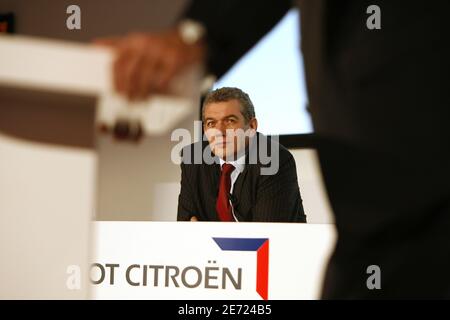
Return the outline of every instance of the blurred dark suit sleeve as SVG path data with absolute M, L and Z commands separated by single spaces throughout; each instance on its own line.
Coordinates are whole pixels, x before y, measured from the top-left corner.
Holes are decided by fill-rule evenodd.
M 440 244 L 450 242 L 450 132 L 448 122 L 450 118 L 449 93 L 450 47 L 442 41 L 450 36 L 448 17 L 450 2 L 437 0 L 417 4 L 409 1 L 361 0 L 334 1 L 304 0 L 300 2 L 302 37 L 302 47 L 305 66 L 309 106 L 313 120 L 319 158 L 325 183 L 334 214 L 338 238 L 324 281 L 323 299 L 394 298 L 441 298 L 450 296 L 450 250 Z M 382 290 L 368 289 L 366 268 L 375 263 L 382 271 Z M 381 11 L 381 30 L 369 30 L 366 26 L 368 5 L 378 5 Z
M 291 7 L 291 1 L 287 0 L 243 0 L 193 0 L 183 15 L 183 17 L 198 21 L 205 25 L 207 32 L 207 37 L 206 39 L 209 51 L 207 64 L 209 71 L 219 77 L 221 76 L 264 36 L 287 12 Z

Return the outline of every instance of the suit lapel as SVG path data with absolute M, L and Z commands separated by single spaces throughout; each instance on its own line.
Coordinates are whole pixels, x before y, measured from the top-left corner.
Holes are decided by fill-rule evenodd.
M 205 191 L 205 197 L 207 200 L 207 206 L 205 214 L 210 217 L 209 221 L 218 221 L 218 218 L 216 210 L 216 204 L 219 188 L 219 183 L 221 171 L 220 162 L 218 157 L 214 156 L 214 164 L 203 164 L 205 167 L 207 173 L 205 177 L 207 181 L 205 181 L 207 187 Z M 208 148 L 210 153 L 211 152 L 208 145 L 206 148 Z
M 249 166 L 247 163 L 246 165 L 243 172 L 239 174 L 239 175 L 233 187 L 233 195 L 236 200 L 236 201 L 235 205 L 239 205 L 239 202 L 241 197 L 244 184 L 246 180 L 247 175 L 249 170 Z
M 209 152 L 214 159 L 214 163 L 210 164 L 203 162 L 202 165 L 203 169 L 199 172 L 203 172 L 202 176 L 200 189 L 203 194 L 201 195 L 204 200 L 204 214 L 207 218 L 208 221 L 217 221 L 218 219 L 216 209 L 217 194 L 219 193 L 220 166 L 219 158 L 213 155 L 207 141 L 203 143 L 203 152 Z
M 253 168 L 249 160 L 249 153 L 247 153 L 246 158 L 244 170 L 238 177 L 234 184 L 232 193 L 233 199 L 233 203 L 238 220 L 243 221 L 248 221 L 250 220 L 248 216 L 249 211 L 248 211 L 251 201 L 249 196 L 251 187 L 250 175 L 249 171 Z M 255 146 L 251 144 L 250 149 Z
M 245 165 L 244 170 L 242 173 L 240 173 L 236 181 L 235 182 L 233 189 L 233 193 L 232 193 L 235 200 L 235 206 L 238 206 L 242 199 L 244 185 L 248 190 L 249 186 L 244 182 L 246 182 L 249 170 L 250 170 L 250 153 L 255 150 L 257 151 L 258 140 L 260 135 L 257 131 L 256 137 L 250 143 L 249 148 L 246 153 Z
M 207 165 L 209 173 L 208 175 L 209 177 L 209 184 L 211 187 L 212 192 L 210 193 L 215 197 L 213 198 L 217 198 L 217 196 L 219 188 L 219 183 L 220 175 L 221 171 L 220 164 L 215 163 L 211 165 Z
M 214 163 L 210 164 L 203 162 L 202 165 L 205 169 L 206 174 L 207 172 L 205 179 L 208 181 L 204 181 L 208 187 L 209 194 L 216 198 L 218 193 L 220 173 L 221 171 L 219 158 L 213 154 L 211 150 L 207 141 L 203 141 L 203 152 L 209 153 L 213 157 Z

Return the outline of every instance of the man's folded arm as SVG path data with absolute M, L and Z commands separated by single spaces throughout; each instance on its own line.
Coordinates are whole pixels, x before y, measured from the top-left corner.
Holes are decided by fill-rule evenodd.
M 278 172 L 274 175 L 261 176 L 257 191 L 257 196 L 256 203 L 252 209 L 253 217 L 253 221 L 258 222 L 306 222 L 306 216 L 303 209 L 301 196 L 298 185 L 295 160 L 290 153 L 288 157 L 281 163 Z

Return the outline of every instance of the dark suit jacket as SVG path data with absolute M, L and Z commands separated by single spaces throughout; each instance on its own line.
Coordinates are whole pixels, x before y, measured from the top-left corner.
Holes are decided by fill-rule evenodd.
M 450 24 L 448 20 L 450 0 L 423 1 L 383 0 L 298 0 L 301 17 L 301 46 L 304 60 L 309 104 L 323 176 L 335 217 L 338 234 L 338 241 L 330 262 L 324 284 L 324 298 L 363 298 L 370 297 L 395 298 L 450 297 L 450 252 L 447 245 L 450 241 L 450 96 L 449 84 L 450 64 Z M 208 30 L 207 44 L 210 48 L 208 62 L 209 70 L 220 77 L 275 24 L 290 8 L 291 2 L 287 0 L 195 0 L 186 12 L 187 16 L 205 23 Z M 381 267 L 382 290 L 368 290 L 366 268 L 373 263 Z M 366 21 L 369 16 L 366 11 L 369 5 L 378 5 L 381 10 L 381 30 L 367 30 Z
M 233 187 L 233 192 L 230 196 L 238 221 L 269 222 L 307 222 L 304 214 L 298 185 L 295 160 L 289 151 L 274 141 L 258 133 L 257 138 L 253 139 L 246 157 L 246 162 L 244 172 L 240 173 Z M 181 165 L 182 174 L 178 208 L 178 220 L 189 220 L 193 215 L 202 221 L 219 221 L 215 210 L 221 170 L 218 156 L 213 158 L 215 163 L 207 164 L 202 160 L 202 164 L 194 164 L 194 152 L 197 144 L 193 144 L 183 149 L 182 154 L 183 161 Z M 275 144 L 279 147 L 279 168 L 277 173 L 273 175 L 261 175 L 261 168 L 268 168 L 273 162 L 263 165 L 260 156 L 255 163 L 251 163 L 249 154 L 258 150 L 258 143 Z M 207 141 L 197 143 L 198 148 L 200 143 L 202 152 L 205 148 L 210 155 L 212 154 Z

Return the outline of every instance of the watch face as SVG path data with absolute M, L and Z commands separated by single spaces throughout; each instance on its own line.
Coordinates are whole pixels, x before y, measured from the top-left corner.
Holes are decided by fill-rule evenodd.
M 0 13 L 0 33 L 13 33 L 14 31 L 14 14 L 12 13 Z
M 184 20 L 186 21 L 182 21 L 179 27 L 179 31 L 183 41 L 189 44 L 192 44 L 200 40 L 203 36 L 205 32 L 205 28 L 199 23 L 195 21 L 191 20 Z

